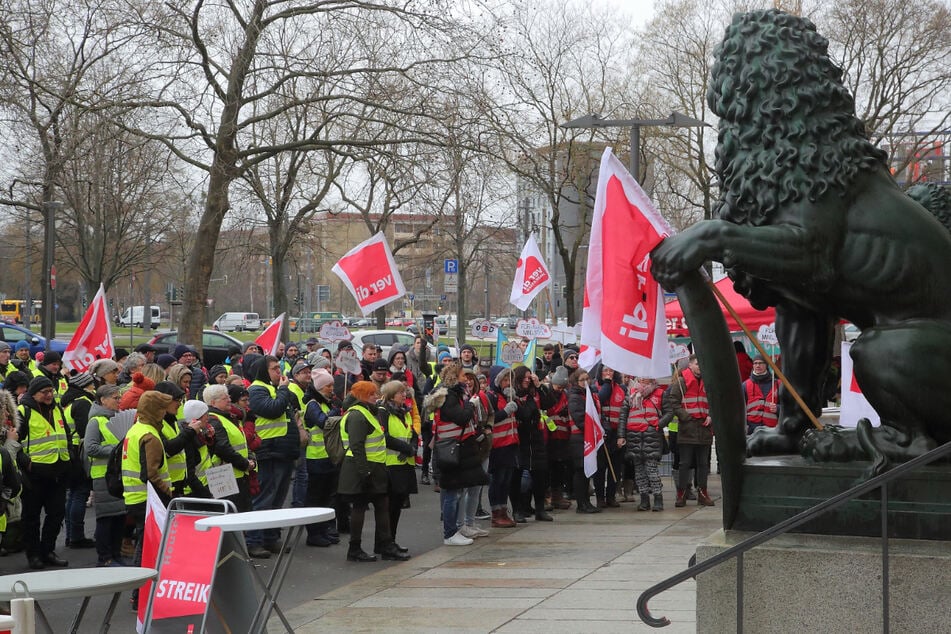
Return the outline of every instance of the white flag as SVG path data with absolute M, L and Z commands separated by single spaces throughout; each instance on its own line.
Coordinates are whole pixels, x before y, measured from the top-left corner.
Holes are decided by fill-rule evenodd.
M 520 310 L 526 310 L 535 296 L 551 283 L 549 272 L 533 234 L 530 234 L 518 260 L 510 301 Z

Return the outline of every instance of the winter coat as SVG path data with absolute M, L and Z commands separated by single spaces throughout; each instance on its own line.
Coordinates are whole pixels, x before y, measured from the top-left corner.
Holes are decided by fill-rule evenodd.
M 92 483 L 96 518 L 125 515 L 126 509 L 123 498 L 110 495 L 107 489 L 105 478 L 93 478 Z M 108 458 L 116 450 L 121 451 L 122 438 L 119 445 L 103 445 L 103 438 L 98 424 L 87 425 L 84 441 L 84 452 L 87 457 Z M 104 407 L 98 403 L 94 403 L 89 410 L 89 418 L 101 416 L 111 419 L 117 412 Z
M 703 425 L 705 418 L 694 418 L 690 416 L 683 404 L 683 399 L 685 391 L 685 381 L 682 377 L 671 384 L 670 388 L 664 393 L 663 410 L 665 414 L 674 413 L 678 419 L 678 428 L 677 445 L 713 445 L 713 430 L 712 425 L 707 426 Z M 685 370 L 685 374 L 691 370 Z
M 586 388 L 578 386 L 567 386 L 568 398 L 568 407 L 569 413 L 573 426 L 580 430 L 582 433 L 572 433 L 569 438 L 571 457 L 573 462 L 580 464 L 583 459 L 583 454 L 586 402 Z M 592 395 L 597 406 L 598 400 L 596 395 Z
M 371 462 L 367 460 L 365 445 L 367 437 L 373 432 L 373 426 L 359 410 L 353 409 L 346 414 L 346 428 L 351 456 L 345 456 L 341 468 L 337 492 L 344 495 L 359 496 L 371 496 L 384 495 L 388 492 L 389 481 L 385 463 Z M 376 406 L 363 404 L 371 412 L 375 412 Z
M 518 424 L 519 444 L 519 466 L 532 470 L 548 470 L 548 454 L 547 449 L 548 433 L 547 428 L 541 420 L 541 410 L 554 405 L 554 400 L 548 392 L 537 391 L 533 388 L 529 393 L 517 392 L 515 399 L 518 405 L 515 415 Z
M 259 461 L 272 459 L 279 460 L 296 460 L 300 454 L 299 435 L 293 415 L 289 411 L 291 400 L 291 395 L 286 385 L 275 388 L 275 397 L 271 398 L 269 391 L 260 385 L 252 385 L 248 387 L 249 399 L 249 410 L 256 417 L 275 419 L 284 414 L 288 414 L 287 428 L 284 435 L 272 438 L 262 439 L 261 445 L 256 454 Z M 270 385 L 270 377 L 267 370 L 267 364 L 263 362 L 264 357 L 257 355 L 245 355 L 245 360 L 249 357 L 257 357 L 252 362 L 250 368 L 245 364 L 245 370 L 255 371 L 255 374 L 245 374 L 252 382 L 258 380 Z
M 200 362 L 196 361 L 191 367 L 192 375 L 189 387 L 189 398 L 194 399 L 200 399 L 205 386 L 208 382 L 204 369 Z
M 215 430 L 214 446 L 210 449 L 222 462 L 229 464 L 240 471 L 248 472 L 250 467 L 249 460 L 235 450 L 230 441 L 226 430 L 216 415 L 222 416 L 234 424 L 238 429 L 242 429 L 240 419 L 235 420 L 230 411 L 225 411 L 214 408 L 209 408 L 209 422 Z
M 481 465 L 482 461 L 479 450 L 478 432 L 460 442 L 460 459 L 458 465 L 450 468 L 439 466 L 439 487 L 448 490 L 452 490 L 488 484 L 488 477 Z M 440 397 L 443 402 L 437 407 L 441 422 L 457 425 L 464 430 L 474 423 L 474 411 L 465 394 L 465 386 L 459 382 L 449 386 L 442 386 L 426 399 L 424 409 L 429 411 L 431 407 L 435 408 Z
M 140 396 L 146 391 L 155 389 L 155 382 L 141 373 L 137 372 L 133 374 L 131 385 L 125 393 L 121 397 L 119 404 L 119 410 L 136 409 Z
M 177 386 L 181 387 L 182 379 L 183 375 L 187 374 L 192 375 L 194 371 L 190 368 L 181 364 L 175 364 L 168 369 L 167 374 L 167 380 L 173 383 Z M 189 399 L 194 398 L 193 394 L 189 392 L 188 397 Z M 190 390 L 190 380 L 188 389 Z

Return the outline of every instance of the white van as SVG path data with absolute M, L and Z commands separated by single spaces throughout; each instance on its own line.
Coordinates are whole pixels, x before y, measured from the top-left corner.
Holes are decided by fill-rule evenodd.
M 235 312 L 228 312 L 221 315 L 213 324 L 213 329 L 224 332 L 241 331 L 255 331 L 261 329 L 261 321 L 257 313 Z
M 142 327 L 145 322 L 145 306 L 133 306 L 127 308 L 119 317 L 117 321 L 118 325 L 123 326 L 129 326 Z M 152 328 L 158 328 L 160 325 L 160 306 L 151 306 L 151 319 L 150 323 Z

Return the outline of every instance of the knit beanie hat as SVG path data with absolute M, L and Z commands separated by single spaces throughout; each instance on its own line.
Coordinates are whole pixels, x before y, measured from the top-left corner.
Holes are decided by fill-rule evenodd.
M 30 381 L 28 389 L 28 394 L 32 396 L 44 389 L 53 387 L 53 384 L 51 380 L 45 376 L 36 376 Z
M 164 353 L 156 356 L 156 364 L 160 366 L 163 370 L 167 370 L 172 364 L 176 362 L 176 358 L 172 354 Z
M 312 381 L 315 389 L 319 391 L 324 387 L 333 383 L 333 377 L 326 369 L 320 368 L 314 368 L 311 372 Z
M 564 366 L 559 366 L 551 376 L 551 385 L 566 386 L 568 382 L 568 369 Z
M 209 409 L 207 404 L 202 401 L 196 400 L 190 400 L 185 403 L 183 410 L 183 416 L 186 421 L 190 421 L 195 420 L 207 413 Z
M 17 351 L 30 348 L 30 344 L 25 340 L 19 340 L 15 345 L 14 350 Z
M 69 385 L 78 388 L 84 388 L 93 383 L 94 380 L 92 375 L 87 370 L 73 375 L 68 380 Z
M 233 384 L 228 386 L 228 391 L 229 397 L 232 403 L 236 403 L 241 397 L 248 395 L 248 391 L 243 385 Z

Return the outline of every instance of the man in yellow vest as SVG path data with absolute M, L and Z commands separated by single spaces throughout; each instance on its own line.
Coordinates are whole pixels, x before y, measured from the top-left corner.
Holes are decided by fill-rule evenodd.
M 330 416 L 340 415 L 340 410 L 333 400 L 334 378 L 327 369 L 320 368 L 311 371 L 311 384 L 306 393 L 305 423 L 310 435 L 305 454 L 305 461 L 308 474 L 308 486 L 305 501 L 307 506 L 330 507 L 337 488 L 337 477 L 338 469 L 331 459 L 324 441 L 324 429 Z M 335 521 L 330 521 L 307 525 L 307 546 L 324 547 L 339 543 L 339 533 L 335 528 Z
M 19 415 L 18 433 L 24 455 L 29 459 L 28 476 L 29 487 L 23 498 L 22 522 L 24 547 L 30 568 L 41 569 L 48 565 L 59 567 L 68 566 L 68 562 L 57 555 L 54 549 L 65 514 L 66 478 L 70 462 L 70 455 L 63 411 L 56 403 L 53 383 L 45 375 L 32 378 L 26 394 L 22 398 L 18 409 Z M 41 516 L 44 512 L 45 518 L 41 526 Z
M 288 384 L 288 389 L 291 395 L 290 406 L 292 411 L 299 414 L 302 421 L 306 403 L 305 392 L 310 385 L 312 364 L 304 360 L 298 360 L 289 370 L 285 370 L 282 363 L 281 368 L 282 373 L 290 372 L 290 380 Z M 306 460 L 306 445 L 301 448 L 296 468 L 292 477 L 291 494 L 291 507 L 305 507 L 308 485 L 308 476 Z
M 260 490 L 252 500 L 252 510 L 259 510 L 280 508 L 287 496 L 296 461 L 300 453 L 300 436 L 295 422 L 289 414 L 291 395 L 288 389 L 289 378 L 281 374 L 279 361 L 275 356 L 267 355 L 254 360 L 249 366 L 252 382 L 248 389 L 250 412 L 256 416 L 255 426 L 262 443 L 256 454 L 258 461 L 257 466 Z M 250 557 L 265 558 L 280 551 L 280 529 L 248 530 L 245 537 Z
M 77 373 L 70 377 L 67 391 L 62 395 L 60 403 L 64 411 L 66 424 L 70 433 L 70 440 L 77 456 L 84 439 L 90 410 L 95 396 L 95 388 L 93 375 L 86 371 Z M 66 546 L 71 549 L 92 548 L 96 543 L 85 535 L 85 518 L 87 501 L 91 493 L 92 483 L 85 470 L 74 470 L 68 481 L 65 524 L 66 530 Z

